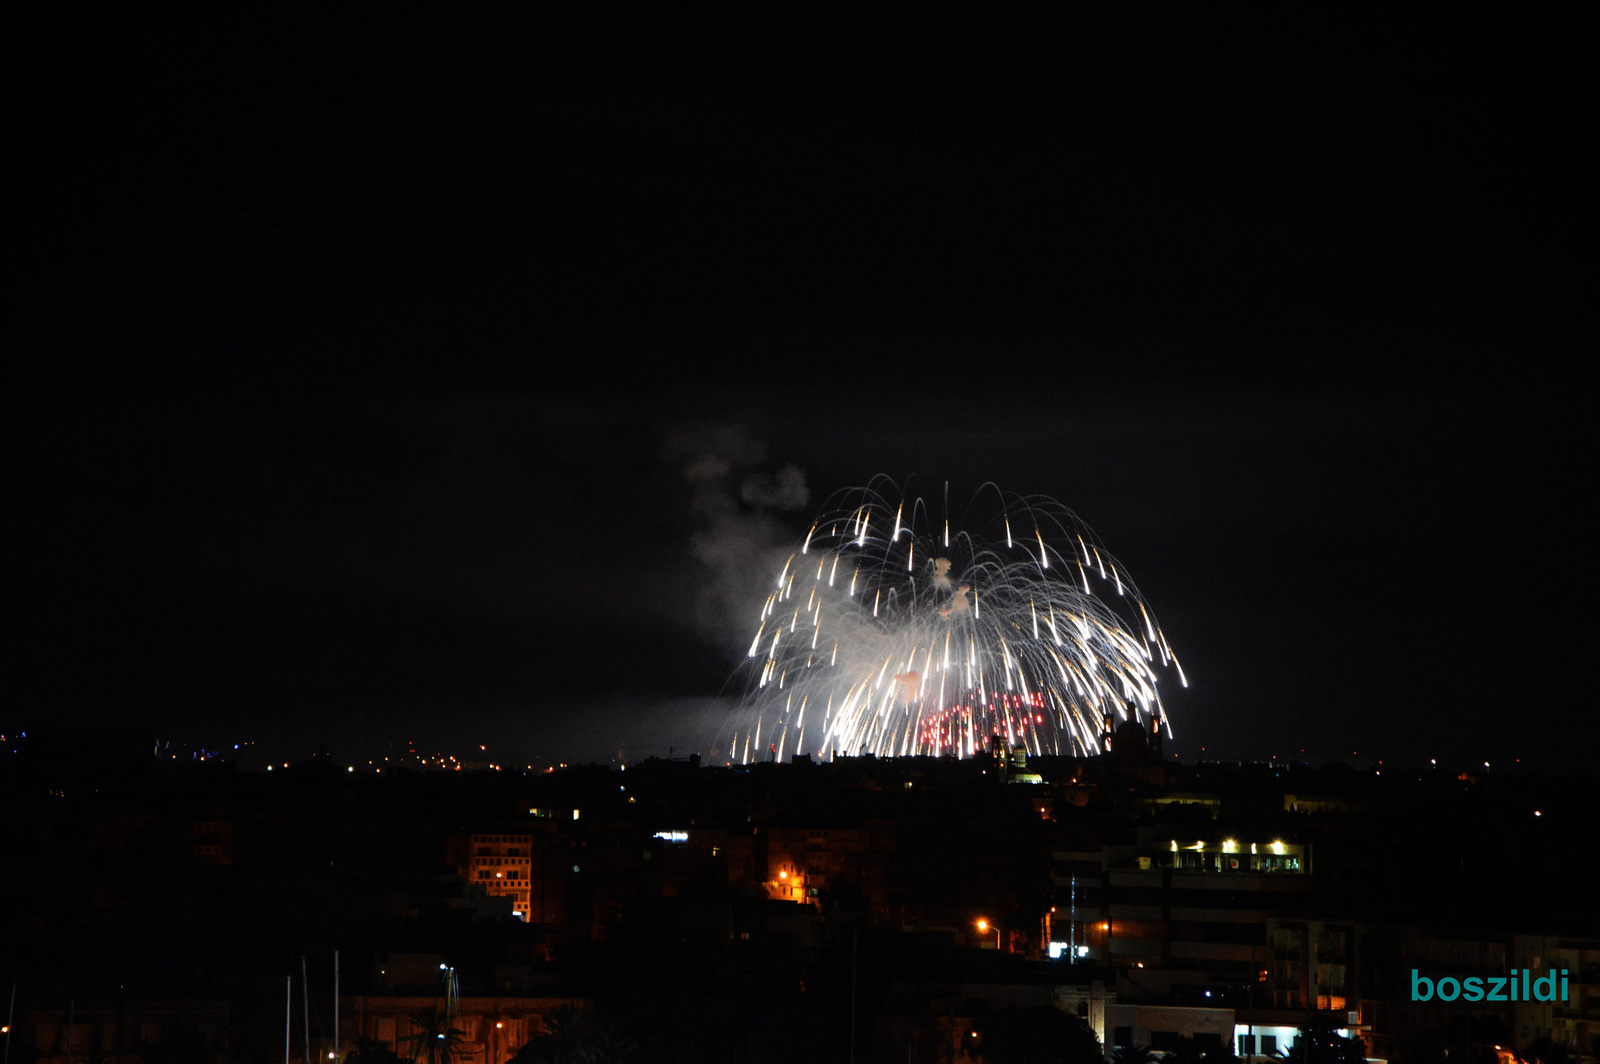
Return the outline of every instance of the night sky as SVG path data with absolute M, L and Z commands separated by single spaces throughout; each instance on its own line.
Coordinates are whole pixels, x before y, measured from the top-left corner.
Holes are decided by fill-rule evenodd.
M 1139 5 L 1037 21 L 946 20 L 912 9 L 836 18 L 628 9 L 516 22 L 478 13 L 141 13 L 52 25 L 28 45 L 15 146 L 4 373 L 7 727 L 116 724 L 287 759 L 327 744 L 342 760 L 419 747 L 531 763 L 695 750 L 731 695 L 771 552 L 796 542 L 827 495 L 880 474 L 964 502 L 985 483 L 1058 498 L 1093 526 L 1152 602 L 1192 681 L 1169 701 L 1179 755 L 1588 765 L 1599 744 L 1588 677 L 1591 467 L 1582 366 L 1593 358 L 1588 86 L 1570 25 L 1476 21 L 1459 9 L 1215 8 Z M 710 456 L 728 472 L 692 483 L 684 471 Z

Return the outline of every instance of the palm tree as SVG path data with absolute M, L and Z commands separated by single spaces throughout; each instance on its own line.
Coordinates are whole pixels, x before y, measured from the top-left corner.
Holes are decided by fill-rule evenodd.
M 550 1014 L 545 1021 L 546 1030 L 528 1041 L 511 1060 L 510 1064 L 625 1064 L 634 1057 L 637 1047 L 634 1041 L 617 1031 L 603 1026 L 591 1014 L 572 1007 L 565 1007 Z
M 354 1051 L 346 1056 L 347 1064 L 406 1064 L 402 1059 L 386 1042 L 358 1035 Z
M 430 1006 L 412 1011 L 409 1018 L 416 1032 L 407 1040 L 412 1059 L 423 1064 L 448 1064 L 459 1052 L 461 1042 L 465 1039 L 465 1032 L 448 1025 L 448 1015 L 436 1006 Z

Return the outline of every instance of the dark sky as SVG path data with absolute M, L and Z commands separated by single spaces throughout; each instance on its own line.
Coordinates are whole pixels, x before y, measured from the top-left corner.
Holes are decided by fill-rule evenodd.
M 215 743 L 251 737 L 296 757 L 323 737 L 355 759 L 398 738 L 535 760 L 689 745 L 741 656 L 744 596 L 768 548 L 802 534 L 812 505 L 879 472 L 963 499 L 985 482 L 1056 497 L 1089 521 L 1140 581 L 1193 679 L 1169 706 L 1185 756 L 1347 755 L 1578 764 L 1597 746 L 1582 652 L 1588 447 L 1579 435 L 1593 283 L 1582 151 L 1592 124 L 1572 26 L 1479 20 L 1445 7 L 1381 13 L 1302 7 L 1208 10 L 1148 5 L 1031 21 L 932 20 L 926 11 L 826 19 L 612 10 L 585 20 L 500 21 L 485 14 L 150 14 L 57 25 L 37 37 L 25 71 L 6 349 L 8 709 L 22 724 L 121 722 Z M 786 511 L 734 501 L 787 464 L 804 470 L 810 505 Z M 716 520 L 682 471 L 707 452 L 729 461 Z M 711 536 L 726 562 L 702 564 Z

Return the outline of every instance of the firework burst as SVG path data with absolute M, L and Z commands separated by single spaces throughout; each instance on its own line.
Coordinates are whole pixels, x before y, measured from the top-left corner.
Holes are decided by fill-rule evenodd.
M 992 513 L 971 531 L 952 527 L 946 503 L 940 513 L 881 478 L 872 485 L 836 493 L 775 577 L 759 617 L 744 667 L 750 684 L 741 729 L 733 733 L 732 760 L 794 757 L 799 753 L 969 756 L 987 749 L 992 737 L 1035 754 L 1099 753 L 1105 722 L 1131 719 L 1170 730 L 1157 685 L 1158 670 L 1169 669 L 1185 687 L 1186 679 L 1165 635 L 1122 564 L 1100 545 L 1087 525 L 1053 499 L 1004 494 L 991 486 L 980 492 L 971 509 L 992 505 Z

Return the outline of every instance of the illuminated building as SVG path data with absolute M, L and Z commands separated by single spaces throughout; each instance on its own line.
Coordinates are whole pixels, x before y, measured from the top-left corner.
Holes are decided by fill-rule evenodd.
M 450 1025 L 462 1035 L 452 1043 L 451 1059 L 479 1064 L 504 1064 L 530 1039 L 549 1030 L 548 1017 L 561 1010 L 588 1008 L 588 1001 L 578 998 L 492 997 L 464 996 L 452 999 Z M 405 1060 L 427 1033 L 416 1021 L 429 1009 L 438 1007 L 439 998 L 432 994 L 409 996 L 352 996 L 346 1000 L 351 1022 L 345 1035 L 347 1052 L 356 1037 L 376 1040 L 398 1051 Z
M 469 884 L 482 887 L 489 896 L 509 898 L 513 904 L 513 911 L 519 918 L 533 922 L 542 922 L 542 904 L 539 911 L 532 909 L 534 868 L 534 837 L 530 834 L 472 834 L 468 840 L 469 851 L 465 862 L 457 859 L 458 869 Z

